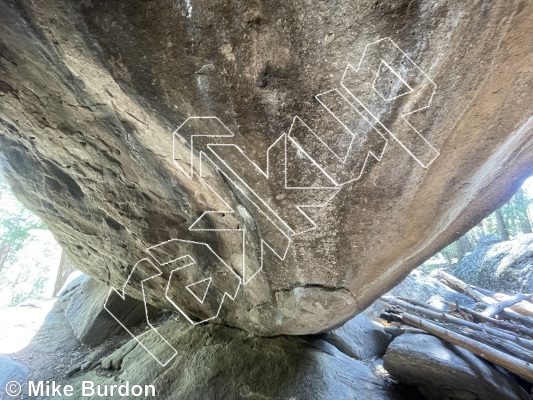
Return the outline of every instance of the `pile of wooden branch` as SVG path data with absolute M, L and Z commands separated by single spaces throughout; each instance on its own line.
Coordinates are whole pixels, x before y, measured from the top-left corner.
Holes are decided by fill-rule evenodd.
M 418 331 L 422 330 L 455 345 L 465 348 L 480 357 L 504 368 L 533 383 L 533 295 L 518 294 L 513 296 L 493 292 L 470 285 L 444 272 L 440 272 L 440 280 L 453 290 L 465 294 L 476 301 L 476 306 L 468 308 L 457 304 L 447 304 L 449 311 L 444 312 L 427 304 L 404 298 L 386 296 L 381 299 L 391 307 L 381 316 L 389 321 L 394 321 L 395 325 L 388 328 L 391 333 L 396 334 L 411 330 Z

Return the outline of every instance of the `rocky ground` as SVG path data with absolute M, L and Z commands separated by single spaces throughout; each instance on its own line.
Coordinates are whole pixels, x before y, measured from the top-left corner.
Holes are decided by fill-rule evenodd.
M 531 387 L 517 377 L 461 348 L 417 329 L 400 334 L 379 317 L 387 306 L 380 301 L 341 327 L 319 335 L 263 338 L 251 335 L 241 330 L 215 324 L 192 325 L 173 313 L 162 313 L 151 319 L 152 330 L 140 315 L 128 328 L 138 338 L 137 342 L 123 329 L 113 330 L 101 311 L 108 291 L 104 286 L 83 276 L 69 284 L 52 308 L 45 321 L 27 347 L 2 359 L 0 379 L 5 382 L 12 379 L 54 381 L 80 389 L 81 382 L 89 380 L 101 385 L 154 385 L 159 399 L 327 399 L 390 399 L 401 400 L 432 399 L 527 400 Z M 472 299 L 451 289 L 430 275 L 416 271 L 391 292 L 391 296 L 408 296 L 411 300 L 437 307 L 449 302 L 472 304 Z M 128 309 L 134 310 L 139 302 L 130 298 Z M 23 385 L 21 398 L 28 398 L 28 385 Z M 77 390 L 73 398 L 89 398 Z M 114 394 L 113 399 L 133 398 Z M 101 335 L 104 330 L 115 334 Z
M 297 398 L 301 399 L 324 398 L 351 398 L 356 393 L 366 399 L 402 399 L 398 383 L 384 371 L 380 359 L 389 343 L 389 337 L 381 328 L 362 315 L 343 327 L 323 335 L 312 337 L 280 337 L 267 339 L 253 336 L 242 331 L 213 324 L 193 327 L 187 322 L 176 320 L 176 315 L 167 313 L 160 316 L 153 325 L 175 346 L 177 354 L 167 366 L 163 367 L 124 331 L 91 347 L 78 342 L 70 323 L 80 323 L 81 319 L 68 321 L 59 300 L 37 334 L 26 348 L 9 356 L 13 360 L 28 367 L 26 379 L 55 381 L 79 387 L 81 380 L 91 380 L 103 385 L 127 381 L 140 384 L 155 384 L 158 397 L 163 399 L 268 398 Z M 132 328 L 144 345 L 152 350 L 160 360 L 169 358 L 174 349 L 166 347 L 160 338 L 152 335 L 145 323 Z M 95 329 L 99 322 L 97 318 L 89 329 Z M 23 393 L 27 393 L 27 386 L 23 386 Z

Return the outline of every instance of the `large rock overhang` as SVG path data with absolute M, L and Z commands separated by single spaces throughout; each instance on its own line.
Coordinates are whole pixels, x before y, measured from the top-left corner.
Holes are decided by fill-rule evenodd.
M 44 220 L 79 269 L 109 285 L 142 298 L 142 278 L 147 301 L 160 308 L 177 308 L 193 322 L 210 319 L 263 335 L 316 333 L 340 324 L 361 311 L 420 264 L 504 203 L 533 169 L 533 33 L 533 3 L 504 1 L 456 3 L 348 1 L 313 4 L 301 1 L 244 3 L 231 1 L 135 1 L 37 2 L 6 0 L 0 6 L 0 148 L 3 171 L 20 200 Z

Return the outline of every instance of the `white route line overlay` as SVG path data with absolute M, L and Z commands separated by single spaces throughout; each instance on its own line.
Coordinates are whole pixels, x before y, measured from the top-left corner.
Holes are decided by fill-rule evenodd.
M 189 322 L 193 325 L 195 325 L 209 321 L 217 317 L 221 309 L 226 297 L 228 297 L 233 301 L 236 297 L 242 283 L 241 277 L 221 258 L 216 254 L 208 244 L 199 242 L 177 239 L 172 239 L 146 249 L 148 251 L 173 241 L 196 244 L 204 246 L 221 262 L 224 267 L 238 279 L 239 283 L 233 296 L 226 292 L 224 292 L 223 297 L 219 305 L 216 315 L 199 321 L 195 321 L 190 318 L 185 311 L 180 308 L 170 297 L 168 293 L 171 288 L 171 280 L 173 273 L 196 263 L 196 261 L 189 255 L 179 257 L 161 264 L 163 266 L 182 259 L 187 258 L 192 261 L 184 265 L 177 267 L 170 272 L 170 275 L 165 292 L 165 297 Z M 186 289 L 202 304 L 204 303 L 205 297 L 212 281 L 212 277 L 205 278 L 186 286 Z M 200 300 L 190 289 L 190 287 L 198 284 L 209 279 L 209 285 L 204 295 L 204 299 Z
M 434 82 L 390 37 L 386 37 L 370 43 L 366 45 L 356 70 L 349 62 L 344 72 L 341 82 L 342 86 L 380 125 L 384 129 L 424 168 L 428 168 L 441 153 L 434 147 L 425 138 L 406 118 L 410 115 L 422 111 L 429 108 L 432 102 L 437 86 Z M 400 116 L 410 128 L 414 130 L 421 140 L 427 144 L 435 153 L 434 158 L 427 163 L 421 161 L 382 123 L 380 119 L 369 110 L 362 101 L 358 99 L 344 83 L 347 74 L 350 69 L 356 72 L 360 70 L 366 54 L 369 47 L 385 41 L 390 42 L 423 76 L 433 88 L 428 103 L 424 106 L 404 114 Z M 385 64 L 388 69 L 394 73 L 409 90 L 409 92 L 385 100 L 393 100 L 403 96 L 412 92 L 414 90 L 404 80 L 385 60 L 381 59 L 381 62 L 376 73 L 376 77 L 372 85 L 373 89 L 383 100 L 384 96 L 375 88 L 375 83 L 378 77 L 382 65 Z
M 144 287 L 144 283 L 145 281 L 162 275 L 162 271 L 153 264 L 147 257 L 138 261 L 133 267 L 120 292 L 113 288 L 111 288 L 105 301 L 104 308 L 133 338 L 135 340 L 164 368 L 177 354 L 177 350 L 158 332 L 157 328 L 152 325 L 149 318 Z M 171 356 L 165 360 L 162 360 L 150 351 L 140 339 L 142 334 L 138 337 L 129 330 L 107 307 L 109 299 L 113 292 L 117 294 L 122 300 L 126 300 L 125 288 L 129 283 L 131 277 L 139 264 L 146 261 L 150 263 L 155 270 L 159 271 L 159 273 L 144 279 L 141 282 L 141 287 L 143 298 L 146 320 L 147 323 L 150 328 L 150 332 L 154 332 L 171 350 Z
M 267 149 L 267 166 L 265 172 L 235 144 L 208 143 L 207 148 L 235 177 L 230 177 L 226 172 L 221 170 L 204 152 L 200 151 L 198 176 L 201 181 L 228 209 L 220 211 L 206 211 L 190 225 L 189 231 L 242 231 L 243 248 L 242 253 L 242 280 L 211 248 L 208 244 L 178 239 L 172 239 L 146 249 L 147 251 L 174 240 L 205 245 L 225 267 L 238 278 L 240 282 L 233 296 L 225 292 L 216 315 L 202 321 L 192 321 L 183 310 L 168 297 L 171 279 L 169 278 L 164 296 L 191 324 L 196 325 L 218 317 L 226 296 L 234 301 L 241 285 L 246 285 L 262 270 L 265 245 L 281 260 L 285 259 L 292 242 L 291 237 L 317 229 L 316 223 L 304 212 L 302 208 L 311 207 L 319 208 L 326 206 L 335 196 L 345 184 L 358 180 L 362 175 L 371 156 L 381 162 L 387 143 L 386 139 L 380 155 L 369 151 L 358 176 L 340 184 L 312 157 L 302 147 L 291 135 L 293 129 L 297 120 L 304 125 L 326 148 L 333 155 L 343 164 L 347 161 L 356 135 L 319 99 L 322 95 L 335 91 L 362 117 L 372 126 L 374 126 L 345 96 L 336 89 L 331 89 L 315 96 L 316 100 L 353 136 L 344 157 L 339 156 L 336 152 L 297 116 L 295 116 L 288 134 L 283 134 Z M 366 45 L 357 69 L 348 63 L 341 81 L 341 86 L 423 167 L 427 168 L 440 154 L 405 117 L 414 113 L 429 108 L 437 86 L 390 38 L 386 37 Z M 345 78 L 350 68 L 357 72 L 360 68 L 369 47 L 383 41 L 388 41 L 409 60 L 414 67 L 428 80 L 433 87 L 429 101 L 427 105 L 404 114 L 400 117 L 438 154 L 426 165 L 413 155 L 410 151 L 344 84 Z M 233 146 L 268 180 L 270 175 L 270 150 L 281 140 L 285 140 L 285 189 L 337 189 L 325 202 L 318 204 L 294 205 L 313 227 L 297 234 L 292 230 L 279 214 L 246 183 L 216 152 L 214 148 L 222 146 Z M 247 279 L 245 248 L 246 227 L 237 229 L 217 228 L 206 229 L 195 227 L 206 215 L 212 214 L 235 213 L 229 204 L 209 184 L 204 178 L 202 171 L 204 159 L 211 163 L 219 173 L 225 176 L 241 194 L 247 198 L 280 232 L 288 240 L 283 254 L 279 254 L 265 240 L 261 239 L 260 249 L 261 253 L 260 267 L 252 276 Z M 104 307 L 119 324 L 162 366 L 166 366 L 176 356 L 177 351 L 157 330 L 149 321 L 144 285 L 145 281 L 162 275 L 162 271 L 153 264 L 147 257 L 136 263 L 120 292 L 111 287 Z M 154 332 L 173 350 L 171 356 L 161 362 L 107 307 L 107 303 L 113 291 L 125 301 L 125 290 L 138 264 L 144 261 L 149 262 L 158 273 L 142 280 L 141 285 L 147 323 Z M 173 161 L 180 171 L 189 179 L 194 179 L 194 137 L 206 136 L 216 138 L 231 138 L 235 136 L 217 116 L 203 116 L 201 117 L 189 117 L 173 132 Z M 287 176 L 287 139 L 300 151 L 332 182 L 333 186 L 303 187 L 293 187 L 288 185 Z M 188 171 L 176 162 L 176 136 L 181 128 L 191 119 L 214 119 L 223 126 L 228 133 L 227 135 L 192 135 L 190 139 L 190 167 Z M 390 101 L 413 92 L 411 86 L 382 58 L 371 87 L 383 100 Z M 387 99 L 376 89 L 375 85 L 383 64 L 410 90 L 397 96 Z M 199 301 L 203 305 L 212 282 L 212 276 L 186 286 L 187 290 Z M 163 265 L 181 259 L 190 258 L 190 262 L 171 271 L 170 278 L 175 271 L 197 263 L 189 254 L 164 263 Z M 190 288 L 207 281 L 208 283 L 202 298 L 198 297 Z M 268 209 L 269 214 L 234 181 L 238 181 Z M 384 136 L 374 127 L 377 133 Z M 271 218 L 272 213 L 277 221 Z M 284 229 L 279 226 L 280 222 Z

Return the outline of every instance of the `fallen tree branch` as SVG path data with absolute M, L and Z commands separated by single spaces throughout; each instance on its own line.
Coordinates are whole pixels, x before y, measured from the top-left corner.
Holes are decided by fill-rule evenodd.
M 531 299 L 532 295 L 519 294 L 509 297 L 502 301 L 496 302 L 492 304 L 489 304 L 487 308 L 482 312 L 482 314 L 489 317 L 493 317 L 498 314 L 505 309 L 515 305 L 525 300 Z
M 514 322 L 510 322 L 506 320 L 498 319 L 486 316 L 481 313 L 463 306 L 454 305 L 453 303 L 445 303 L 450 306 L 454 306 L 460 311 L 471 315 L 480 321 L 488 323 L 500 328 L 514 333 L 518 333 L 524 336 L 533 338 L 533 329 L 527 327 L 522 324 L 519 324 Z
M 426 332 L 420 329 L 415 328 L 405 325 L 401 325 L 403 326 L 384 326 L 383 329 L 394 338 L 406 333 L 421 333 L 426 334 Z
M 403 301 L 416 306 L 422 307 L 429 310 L 440 313 L 444 311 L 443 310 L 425 303 L 423 302 L 418 301 L 414 299 L 408 299 L 404 297 L 394 297 L 395 299 Z M 388 296 L 383 296 L 386 297 Z
M 439 272 L 439 276 L 445 285 L 458 292 L 466 295 L 470 297 L 478 302 L 482 302 L 490 304 L 497 302 L 492 297 L 488 296 L 473 288 L 469 285 L 457 278 L 443 271 Z
M 498 316 L 512 322 L 518 323 L 529 328 L 533 329 L 533 318 L 521 315 L 510 309 L 504 309 Z M 489 306 L 484 303 L 478 303 L 477 306 L 482 309 L 484 309 Z
M 413 305 L 401 300 L 388 296 L 384 296 L 381 300 L 391 305 L 397 306 L 423 317 L 428 317 L 435 320 L 449 323 L 468 328 L 474 331 L 485 332 L 502 340 L 513 342 L 524 348 L 524 353 L 528 350 L 533 351 L 533 341 L 521 337 L 514 333 L 514 334 L 500 329 L 478 324 L 459 318 L 447 314 L 443 312 L 437 312 L 418 306 Z
M 533 318 L 521 315 L 512 310 L 507 310 L 507 309 L 502 311 L 501 315 L 508 317 L 506 318 L 514 319 L 524 325 L 529 327 L 533 329 Z
M 529 317 L 533 317 L 533 304 L 531 301 L 531 293 L 529 297 L 518 303 L 508 307 L 512 310 L 522 315 Z M 500 293 L 496 293 L 493 297 L 498 301 L 503 301 L 511 297 L 511 296 L 504 294 Z
M 489 346 L 495 349 L 497 349 L 516 358 L 531 363 L 533 366 L 533 351 L 528 350 L 512 341 L 499 338 L 482 331 L 474 331 L 469 328 L 464 327 L 453 324 L 432 321 L 428 321 L 436 325 L 467 337 L 475 341 Z

